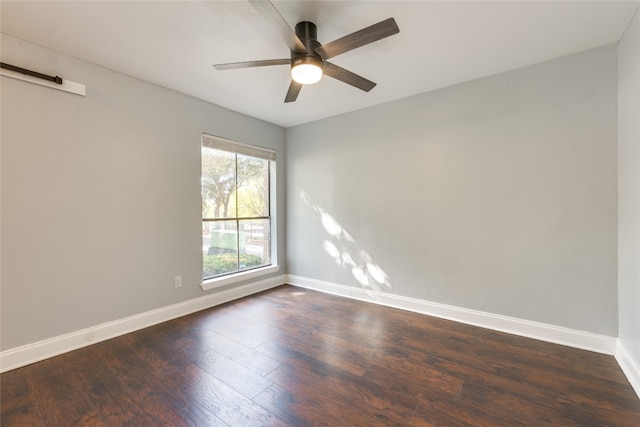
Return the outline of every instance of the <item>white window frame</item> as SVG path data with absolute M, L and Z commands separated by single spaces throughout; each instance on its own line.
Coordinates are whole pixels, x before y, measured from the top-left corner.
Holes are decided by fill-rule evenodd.
M 271 149 L 241 143 L 220 137 L 206 134 L 202 134 L 201 152 L 203 147 L 207 147 L 260 158 L 270 161 L 269 191 L 270 217 L 270 254 L 271 264 L 266 266 L 213 278 L 203 279 L 201 285 L 202 290 L 206 291 L 261 277 L 278 272 L 280 268 L 277 261 L 277 221 L 276 198 L 276 151 Z M 203 262 L 203 257 L 200 264 L 202 270 Z

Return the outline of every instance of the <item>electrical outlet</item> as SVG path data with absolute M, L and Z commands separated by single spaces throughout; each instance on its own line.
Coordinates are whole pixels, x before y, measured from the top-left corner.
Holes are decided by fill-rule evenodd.
M 180 288 L 182 285 L 182 277 L 180 276 L 175 276 L 174 279 L 174 284 L 175 288 Z

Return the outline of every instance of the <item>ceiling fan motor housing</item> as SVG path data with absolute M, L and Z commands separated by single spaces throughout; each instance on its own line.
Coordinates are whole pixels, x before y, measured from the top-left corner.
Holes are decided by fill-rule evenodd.
M 323 62 L 322 57 L 314 50 L 322 45 L 317 40 L 317 28 L 314 23 L 307 21 L 302 21 L 297 24 L 295 28 L 295 33 L 306 48 L 306 52 L 292 51 L 291 54 L 291 67 L 293 68 L 301 64 L 312 64 L 322 68 Z

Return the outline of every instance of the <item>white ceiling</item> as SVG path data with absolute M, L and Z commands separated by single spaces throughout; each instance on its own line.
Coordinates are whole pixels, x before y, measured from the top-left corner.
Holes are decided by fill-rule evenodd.
M 619 41 L 639 1 L 319 1 L 273 1 L 276 7 L 292 28 L 299 21 L 308 20 L 318 24 L 318 40 L 323 44 L 392 16 L 400 28 L 399 34 L 333 58 L 331 62 L 378 83 L 369 94 L 327 77 L 317 84 L 303 87 L 296 103 L 283 103 L 290 79 L 288 66 L 281 66 L 223 71 L 216 71 L 211 64 L 252 60 L 290 57 L 288 48 L 246 1 L 48 1 L 38 2 L 1 0 L 1 32 L 140 78 L 281 126 L 288 127 L 340 114 Z

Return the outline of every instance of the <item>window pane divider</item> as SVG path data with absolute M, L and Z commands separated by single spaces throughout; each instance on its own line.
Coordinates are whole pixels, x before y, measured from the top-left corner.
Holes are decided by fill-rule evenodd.
M 261 216 L 259 217 L 242 217 L 220 218 L 203 218 L 202 220 L 206 222 L 212 222 L 233 221 L 237 221 L 258 220 L 266 220 L 271 218 L 268 216 Z
M 238 194 L 239 190 L 238 183 L 238 155 L 239 154 L 235 153 L 235 171 L 234 176 L 235 186 L 233 194 L 234 193 L 236 218 L 235 217 L 236 235 L 236 245 L 237 251 L 236 258 L 238 269 L 240 271 L 240 257 L 241 253 L 240 240 L 241 233 L 240 226 L 240 221 L 237 217 L 238 211 Z

